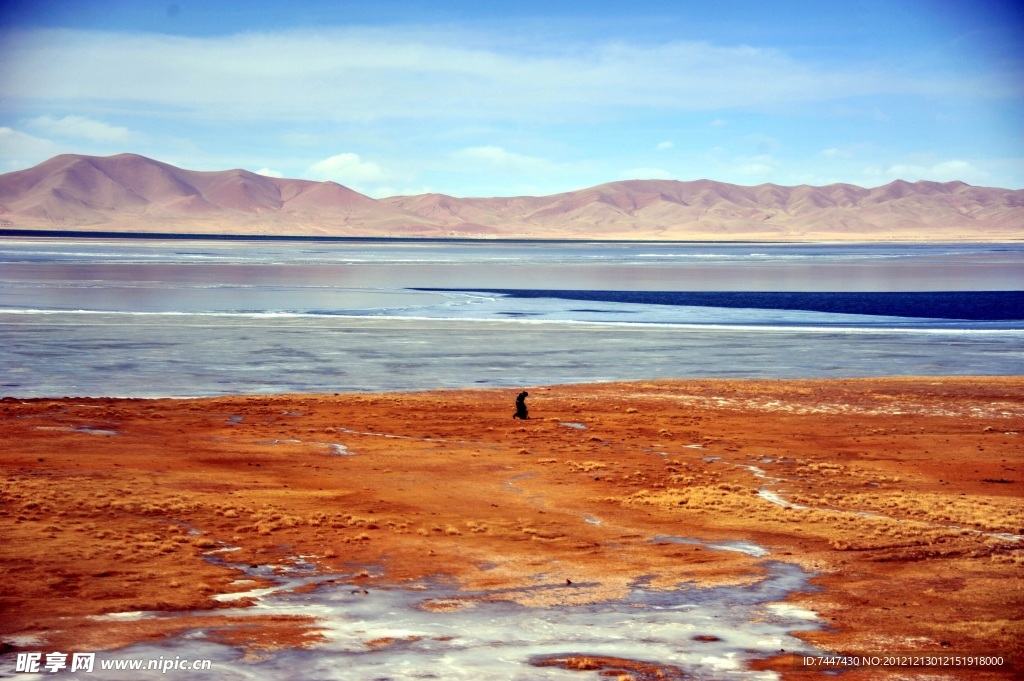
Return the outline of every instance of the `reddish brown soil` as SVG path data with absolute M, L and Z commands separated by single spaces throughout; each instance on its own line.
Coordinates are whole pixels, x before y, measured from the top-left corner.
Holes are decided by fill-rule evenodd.
M 827 627 L 800 636 L 825 650 L 870 653 L 910 652 L 999 653 L 1024 661 L 1024 542 L 995 535 L 1024 532 L 1024 377 L 821 381 L 683 381 L 530 388 L 530 421 L 512 421 L 516 391 L 458 391 L 416 394 L 247 396 L 189 400 L 80 399 L 4 400 L 0 405 L 0 561 L 7 586 L 0 596 L 0 636 L 34 650 L 93 651 L 219 623 L 217 638 L 254 650 L 316 643 L 317 622 L 300 618 L 219 617 L 215 594 L 252 589 L 253 583 L 233 584 L 240 571 L 203 558 L 214 547 L 237 546 L 231 561 L 278 565 L 297 555 L 313 555 L 324 571 L 348 574 L 359 589 L 444 574 L 473 589 L 508 589 L 502 596 L 536 607 L 604 600 L 621 595 L 634 579 L 655 574 L 655 584 L 748 582 L 764 573 L 756 557 L 651 539 L 661 534 L 711 540 L 749 539 L 817 573 L 818 592 L 794 595 L 791 602 L 816 611 Z M 188 616 L 125 622 L 95 616 L 137 610 L 190 611 Z M 899 678 L 923 671 L 865 669 L 844 674 L 844 679 Z M 573 586 L 540 598 L 524 588 L 539 579 Z M 1012 673 L 945 670 L 942 678 L 1008 678 Z M 795 679 L 807 676 L 782 657 L 762 663 Z M 763 485 L 800 508 L 783 507 L 756 494 Z M 603 669 L 632 674 L 627 661 L 599 661 Z M 434 603 L 439 611 L 459 603 Z

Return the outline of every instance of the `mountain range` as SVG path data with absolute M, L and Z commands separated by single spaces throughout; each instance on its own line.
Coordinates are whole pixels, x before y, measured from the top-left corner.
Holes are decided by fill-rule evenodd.
M 134 154 L 107 156 L 61 155 L 28 169 L 0 175 L 0 228 L 14 229 L 257 235 L 670 240 L 1008 240 L 1024 238 L 1024 190 L 977 187 L 960 182 L 897 181 L 871 189 L 843 183 L 820 186 L 737 185 L 712 181 L 635 180 L 615 182 L 553 195 L 488 198 L 460 198 L 437 193 L 375 199 L 333 182 L 273 178 L 238 169 L 212 172 L 187 170 Z

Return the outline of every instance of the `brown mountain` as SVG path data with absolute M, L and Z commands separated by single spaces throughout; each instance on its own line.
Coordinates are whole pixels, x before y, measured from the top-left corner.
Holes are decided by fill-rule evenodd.
M 954 239 L 983 240 L 1024 238 L 1024 191 L 976 187 L 959 182 L 895 182 L 871 189 L 845 184 L 788 187 L 769 184 L 747 187 L 711 181 L 636 180 L 610 183 L 586 189 L 543 197 L 459 198 L 438 194 L 373 199 L 335 183 L 271 178 L 240 170 L 212 172 L 188 171 L 131 153 L 108 157 L 61 155 L 30 169 L 0 175 L 0 220 L 7 228 L 244 234 L 365 236 L 590 238 L 683 240 L 688 239 Z
M 768 184 L 746 187 L 710 181 L 637 180 L 610 183 L 587 189 L 544 197 L 462 199 L 436 194 L 382 199 L 387 203 L 462 231 L 470 224 L 503 229 L 509 234 L 526 235 L 654 239 L 1015 239 L 1024 237 L 1024 191 L 973 187 L 960 182 L 939 183 L 898 181 L 871 190 L 847 184 L 787 187 Z
M 388 233 L 393 235 L 432 233 L 436 228 L 430 222 L 332 182 L 270 178 L 243 170 L 207 172 L 185 170 L 132 153 L 106 157 L 60 155 L 30 169 L 0 175 L 0 218 L 11 228 L 207 233 L 343 235 Z

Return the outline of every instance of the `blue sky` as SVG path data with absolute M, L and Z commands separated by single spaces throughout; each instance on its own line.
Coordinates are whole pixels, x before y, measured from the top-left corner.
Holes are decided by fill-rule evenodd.
M 414 2 L 403 0 L 364 2 L 8 0 L 0 5 L 0 172 L 29 167 L 59 153 L 110 154 L 132 151 L 190 169 L 217 170 L 240 167 L 270 175 L 335 181 L 376 197 L 432 191 L 462 196 L 549 194 L 621 179 L 711 179 L 745 185 L 850 183 L 873 188 L 896 179 L 962 180 L 975 185 L 1024 188 L 1024 12 L 1008 1 L 711 2 Z

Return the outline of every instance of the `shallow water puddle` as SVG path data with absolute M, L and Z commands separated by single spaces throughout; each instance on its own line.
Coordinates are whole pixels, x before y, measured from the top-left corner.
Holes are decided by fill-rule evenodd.
M 785 652 L 807 652 L 811 649 L 788 632 L 817 628 L 813 613 L 781 602 L 790 594 L 807 589 L 808 574 L 797 566 L 772 560 L 760 563 L 766 574 L 753 584 L 704 588 L 687 584 L 674 589 L 655 589 L 644 579 L 634 584 L 626 598 L 593 604 L 533 608 L 502 600 L 503 592 L 463 591 L 448 583 L 424 582 L 404 588 L 355 588 L 344 576 L 315 574 L 315 567 L 303 560 L 285 568 L 244 567 L 245 576 L 274 579 L 278 586 L 250 590 L 235 597 L 256 599 L 252 607 L 216 611 L 226 616 L 298 615 L 317 618 L 325 640 L 308 649 L 290 649 L 249 655 L 237 648 L 208 640 L 204 629 L 158 644 L 145 644 L 103 654 L 104 659 L 211 659 L 214 664 L 210 672 L 192 672 L 190 678 L 226 680 L 257 679 L 471 679 L 475 680 L 600 679 L 602 670 L 649 669 L 673 674 L 659 678 L 776 679 L 775 673 L 747 671 L 746 661 Z M 711 549 L 738 550 L 758 557 L 768 552 L 752 542 L 705 542 L 664 536 L 658 540 L 699 543 Z M 96 671 L 90 679 L 164 679 L 158 672 Z M 552 591 L 564 589 L 569 597 L 575 585 L 541 585 L 533 589 Z M 132 618 L 174 616 L 161 613 L 124 613 Z

